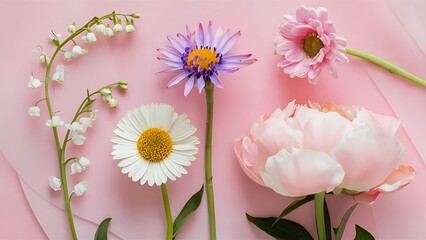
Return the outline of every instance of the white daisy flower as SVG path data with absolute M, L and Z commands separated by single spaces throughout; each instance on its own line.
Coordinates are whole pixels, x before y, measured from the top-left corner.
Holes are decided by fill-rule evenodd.
M 117 136 L 112 138 L 113 146 L 112 156 L 116 160 L 120 160 L 118 166 L 122 168 L 122 173 L 127 174 L 134 182 L 139 181 L 142 185 L 146 183 L 151 186 L 155 185 L 159 186 L 167 182 L 168 179 L 175 180 L 188 172 L 184 167 L 191 165 L 191 161 L 196 160 L 194 155 L 198 152 L 198 148 L 194 145 L 199 144 L 198 138 L 192 134 L 197 130 L 190 122 L 185 115 L 178 115 L 169 104 L 152 104 L 150 105 L 142 105 L 138 108 L 129 111 L 121 120 L 117 125 L 119 127 L 113 131 Z

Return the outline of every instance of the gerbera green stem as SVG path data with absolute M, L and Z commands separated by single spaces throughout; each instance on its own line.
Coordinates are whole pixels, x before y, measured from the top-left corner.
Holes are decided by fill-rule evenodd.
M 162 194 L 164 206 L 164 208 L 166 216 L 167 225 L 166 240 L 172 240 L 173 236 L 173 223 L 169 200 L 168 195 L 167 188 L 166 184 L 162 184 L 161 187 Z
M 212 136 L 213 120 L 214 98 L 214 86 L 212 82 L 208 79 L 206 82 L 205 91 L 206 96 L 207 112 L 206 128 L 205 143 L 205 175 L 206 189 L 208 209 L 209 222 L 209 226 L 210 240 L 216 240 L 216 226 L 215 217 L 214 196 L 213 187 L 212 164 Z
M 349 48 L 346 48 L 346 53 L 363 59 L 368 61 L 381 67 L 387 70 L 392 73 L 409 80 L 413 82 L 422 86 L 426 87 L 426 81 L 416 76 L 397 66 L 387 61 L 373 55 L 360 51 Z
M 318 237 L 319 240 L 326 240 L 326 232 L 324 218 L 324 204 L 325 192 L 321 192 L 316 194 L 315 195 L 314 199 L 315 203 L 315 209 L 316 225 Z

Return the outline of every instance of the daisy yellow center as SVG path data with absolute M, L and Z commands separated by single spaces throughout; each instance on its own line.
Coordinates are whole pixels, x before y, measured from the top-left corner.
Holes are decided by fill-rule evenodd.
M 194 66 L 198 67 L 205 70 L 208 70 L 211 65 L 215 64 L 219 61 L 219 57 L 217 55 L 215 51 L 208 49 L 196 49 L 189 53 L 187 61 L 187 68 L 191 68 L 191 64 Z
M 137 142 L 137 149 L 140 155 L 145 159 L 151 162 L 159 162 L 165 159 L 172 151 L 173 147 L 173 143 L 171 138 L 169 134 L 165 130 L 158 128 L 150 128 L 142 132 Z
M 305 53 L 311 58 L 315 57 L 318 53 L 323 47 L 324 46 L 323 42 L 319 39 L 317 34 L 312 32 L 308 34 L 302 39 L 302 46 Z

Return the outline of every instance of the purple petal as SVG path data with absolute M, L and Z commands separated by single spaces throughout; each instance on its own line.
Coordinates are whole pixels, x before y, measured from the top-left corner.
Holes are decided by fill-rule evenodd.
M 197 87 L 199 91 L 200 94 L 205 86 L 205 81 L 203 77 L 204 76 L 199 76 L 201 77 L 197 79 Z
M 168 39 L 169 41 L 175 49 L 182 53 L 186 51 L 185 50 L 184 46 L 181 45 L 179 41 L 175 38 L 170 36 L 168 36 Z
M 230 37 L 229 36 L 230 32 L 229 28 L 223 35 L 222 39 L 221 39 L 216 48 L 217 49 L 222 49 L 224 45 Z
M 240 61 L 248 58 L 252 56 L 252 54 L 241 54 L 239 55 L 231 55 L 223 56 L 222 60 L 236 61 Z
M 195 45 L 198 47 L 205 46 L 204 39 L 204 32 L 202 24 L 200 23 L 199 25 L 199 29 L 197 33 L 195 35 Z
M 156 72 L 156 74 L 165 73 L 174 71 L 178 70 L 182 70 L 182 67 L 177 67 L 173 68 L 169 68 L 161 71 Z
M 215 86 L 219 88 L 223 88 L 223 84 L 222 83 L 218 77 L 218 76 L 214 74 L 210 76 L 210 79 Z
M 216 49 L 218 44 L 219 44 L 223 37 L 223 33 L 224 35 L 222 28 L 219 28 L 216 32 L 216 33 L 213 39 L 211 46 L 212 48 L 216 47 Z
M 187 96 L 189 94 L 193 87 L 194 83 L 194 76 L 193 74 L 187 82 L 186 82 L 184 90 L 184 96 Z
M 190 74 L 190 72 L 183 72 L 181 73 L 168 82 L 167 87 L 170 87 L 176 85 L 178 83 Z
M 234 68 L 239 68 L 241 67 L 250 65 L 257 61 L 257 59 L 248 59 L 244 61 L 234 61 L 236 62 L 230 61 L 223 61 L 221 65 L 220 64 L 221 68 L 231 69 Z
M 238 32 L 231 36 L 225 43 L 221 49 L 217 51 L 221 53 L 222 54 L 226 54 L 233 46 L 239 38 L 241 36 L 241 32 L 239 30 Z
M 179 42 L 184 48 L 192 46 L 191 45 L 190 40 L 183 35 L 184 34 L 178 33 L 177 35 L 177 39 Z
M 212 29 L 211 31 L 212 24 L 210 20 L 208 26 L 208 27 L 204 37 L 204 44 L 207 46 L 211 46 L 212 42 Z
M 239 70 L 239 68 L 225 68 L 219 67 L 217 68 L 216 69 L 216 70 L 222 72 L 231 73 L 235 72 Z
M 178 55 L 174 54 L 174 53 L 167 50 L 163 48 L 159 48 L 161 49 L 158 49 L 158 52 L 165 56 L 174 61 L 180 61 L 181 59 L 181 55 L 183 54 Z
M 174 61 L 167 58 L 161 57 L 157 57 L 157 59 L 161 61 L 170 66 L 175 67 L 181 67 L 182 69 L 183 65 L 182 60 L 181 62 L 179 58 L 179 61 Z

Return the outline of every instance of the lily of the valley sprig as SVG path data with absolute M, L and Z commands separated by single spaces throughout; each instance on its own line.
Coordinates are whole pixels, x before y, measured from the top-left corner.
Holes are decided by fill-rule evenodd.
M 176 37 L 168 36 L 168 39 L 171 45 L 162 47 L 158 50 L 161 55 L 158 59 L 171 67 L 161 72 L 179 71 L 180 73 L 168 82 L 167 86 L 170 87 L 175 85 L 187 78 L 184 89 L 184 95 L 187 96 L 195 84 L 200 93 L 204 90 L 206 95 L 207 111 L 206 136 L 205 145 L 205 177 L 208 208 L 210 239 L 216 239 L 216 230 L 213 187 L 212 162 L 212 140 L 214 93 L 214 87 L 223 88 L 223 84 L 219 77 L 219 73 L 231 73 L 239 70 L 239 68 L 250 65 L 258 60 L 251 58 L 251 54 L 231 55 L 230 51 L 241 35 L 239 31 L 233 34 L 231 34 L 229 29 L 225 31 L 220 28 L 213 32 L 211 21 L 206 28 L 200 23 L 197 31 L 191 32 L 187 26 L 186 36 L 179 32 Z
M 346 47 L 346 38 L 338 37 L 332 21 L 328 20 L 327 8 L 312 8 L 301 6 L 296 11 L 296 16 L 285 14 L 279 30 L 280 35 L 274 40 L 275 48 L 275 53 L 283 57 L 282 61 L 278 63 L 278 66 L 283 68 L 284 73 L 288 74 L 291 78 L 296 77 L 303 78 L 308 77 L 310 83 L 316 83 L 316 78 L 323 68 L 327 68 L 328 72 L 335 77 L 337 77 L 336 62 L 348 63 L 349 61 L 345 53 L 354 56 L 361 58 L 377 65 L 399 76 L 407 79 L 422 86 L 426 86 L 426 81 L 387 61 L 380 58 L 364 52 Z
M 66 109 L 54 109 L 51 103 L 49 90 L 56 84 L 63 84 L 65 81 L 65 65 L 60 63 L 56 64 L 54 73 L 52 71 L 56 58 L 62 54 L 64 61 L 70 61 L 89 52 L 84 47 L 84 44 L 96 42 L 98 37 L 102 35 L 110 37 L 117 33 L 121 19 L 126 19 L 126 32 L 130 32 L 134 31 L 133 20 L 141 17 L 137 14 L 123 14 L 113 12 L 102 17 L 95 17 L 85 24 L 78 28 L 75 22 L 68 26 L 68 31 L 70 34 L 65 40 L 61 41 L 62 35 L 53 31 L 52 30 L 49 37 L 56 48 L 53 54 L 49 56 L 44 52 L 42 46 L 37 47 L 41 52 L 39 59 L 41 63 L 46 65 L 46 69 L 43 81 L 39 80 L 34 73 L 32 73 L 28 84 L 29 89 L 35 89 L 44 86 L 44 98 L 37 101 L 27 110 L 30 116 L 37 117 L 41 116 L 39 104 L 43 102 L 46 104 L 48 115 L 45 125 L 52 129 L 54 140 L 56 146 L 59 165 L 59 177 L 53 176 L 49 177 L 49 185 L 55 191 L 62 191 L 65 203 L 71 235 L 73 239 L 77 239 L 77 233 L 75 228 L 71 206 L 71 201 L 74 196 L 81 196 L 88 190 L 88 183 L 85 181 L 81 181 L 74 186 L 70 192 L 67 180 L 67 169 L 68 167 L 71 175 L 77 174 L 82 172 L 88 168 L 90 164 L 90 160 L 83 156 L 69 156 L 66 150 L 69 142 L 71 142 L 75 145 L 83 145 L 86 139 L 84 134 L 92 125 L 95 120 L 97 111 L 91 108 L 96 96 L 101 95 L 104 101 L 111 107 L 115 107 L 119 104 L 116 99 L 112 97 L 112 87 L 117 87 L 123 91 L 127 89 L 127 81 L 119 81 L 102 87 L 95 91 L 91 92 L 88 89 L 86 96 L 83 100 L 70 121 L 65 122 L 59 114 Z M 61 138 L 58 128 L 65 127 L 65 134 Z M 85 35 L 81 37 L 83 45 L 79 45 L 78 35 Z M 113 31 L 108 22 L 115 25 Z M 103 24 L 108 23 L 107 26 Z

